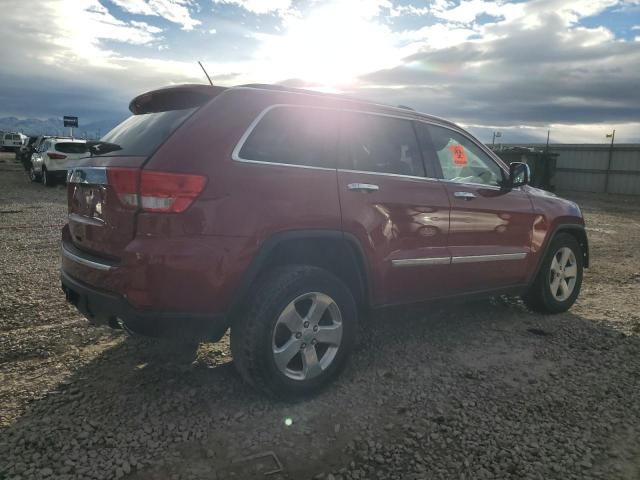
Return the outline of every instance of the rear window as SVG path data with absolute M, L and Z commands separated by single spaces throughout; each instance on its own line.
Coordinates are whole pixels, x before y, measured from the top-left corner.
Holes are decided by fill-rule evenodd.
M 56 143 L 54 147 L 56 151 L 63 153 L 74 154 L 78 154 L 87 153 L 88 149 L 86 143 L 70 142 L 66 142 L 64 143 Z
M 103 156 L 150 156 L 197 108 L 190 109 L 176 110 L 154 113 L 135 115 L 131 116 L 113 129 L 103 137 L 101 141 L 120 146 L 116 151 L 111 149 Z

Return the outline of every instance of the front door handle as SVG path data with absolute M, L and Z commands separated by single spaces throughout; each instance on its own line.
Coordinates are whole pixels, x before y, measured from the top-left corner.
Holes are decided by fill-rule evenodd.
M 458 192 L 454 192 L 454 197 L 469 200 L 473 199 L 477 196 L 474 193 L 466 191 L 456 191 Z
M 347 186 L 349 190 L 355 191 L 368 192 L 372 192 L 379 191 L 379 186 L 374 184 L 358 183 L 351 183 L 347 185 Z

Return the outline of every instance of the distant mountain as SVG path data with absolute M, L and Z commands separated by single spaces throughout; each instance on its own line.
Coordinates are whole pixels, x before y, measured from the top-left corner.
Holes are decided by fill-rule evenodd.
M 0 119 L 0 131 L 20 132 L 29 135 L 69 135 L 69 128 L 64 128 L 62 118 L 51 118 L 44 120 L 31 118 L 21 119 L 14 117 L 5 117 Z M 79 128 L 74 129 L 74 136 L 93 138 L 99 138 L 105 134 L 127 117 L 128 115 L 124 114 L 121 116 L 116 116 L 85 124 L 79 118 Z

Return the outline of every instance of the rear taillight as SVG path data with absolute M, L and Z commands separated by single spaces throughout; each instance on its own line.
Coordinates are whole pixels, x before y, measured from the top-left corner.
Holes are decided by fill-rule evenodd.
M 126 207 L 135 209 L 139 206 L 138 197 L 138 190 L 140 170 L 127 168 L 109 168 L 107 172 L 108 183 L 116 193 L 122 205 Z
M 47 156 L 52 160 L 61 160 L 67 158 L 67 156 L 62 154 L 56 153 L 47 153 Z
M 107 169 L 109 183 L 117 194 L 123 206 L 133 208 L 141 207 L 142 211 L 179 213 L 185 211 L 202 191 L 206 183 L 206 177 L 203 176 L 153 171 L 142 171 L 135 169 Z
M 202 176 L 150 171 L 143 171 L 141 175 L 140 184 L 140 197 L 142 209 L 146 211 L 165 212 L 173 212 L 178 213 L 186 210 L 203 189 L 206 182 L 206 178 Z

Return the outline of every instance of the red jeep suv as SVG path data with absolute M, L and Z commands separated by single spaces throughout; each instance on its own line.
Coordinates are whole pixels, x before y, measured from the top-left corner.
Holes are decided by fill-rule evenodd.
M 359 313 L 368 308 L 474 295 L 520 294 L 531 309 L 548 313 L 567 311 L 579 295 L 584 266 L 588 267 L 588 246 L 581 212 L 576 204 L 527 185 L 530 170 L 522 163 L 505 164 L 475 138 L 451 122 L 410 110 L 332 95 L 266 85 L 250 85 L 228 88 L 184 84 L 149 92 L 134 98 L 129 107 L 133 115 L 89 147 L 92 154 L 68 172 L 68 223 L 62 231 L 62 285 L 67 297 L 88 319 L 139 334 L 194 341 L 218 341 L 230 327 L 232 353 L 239 372 L 250 384 L 273 395 L 292 396 L 313 392 L 338 375 L 353 347 Z

